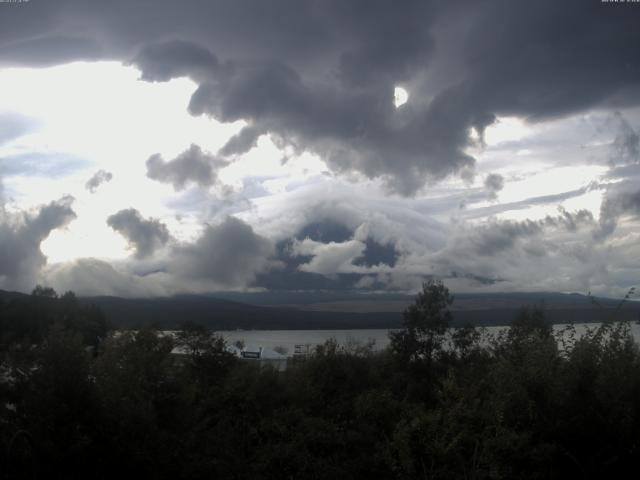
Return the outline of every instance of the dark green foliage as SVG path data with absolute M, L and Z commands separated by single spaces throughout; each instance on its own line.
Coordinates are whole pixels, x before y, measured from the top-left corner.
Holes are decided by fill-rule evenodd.
M 240 361 L 228 352 L 224 340 L 206 328 L 190 323 L 171 335 L 148 329 L 107 333 L 99 311 L 83 305 L 70 293 L 58 297 L 53 291 L 39 287 L 28 298 L 3 304 L 0 368 L 0 478 L 93 478 L 248 479 L 382 479 L 621 478 L 640 462 L 640 353 L 627 324 L 610 319 L 579 337 L 570 325 L 560 339 L 547 322 L 542 307 L 523 307 L 510 328 L 493 336 L 475 327 L 450 328 L 452 298 L 443 284 L 429 281 L 404 315 L 404 329 L 392 335 L 391 349 L 376 353 L 370 345 L 327 341 L 307 359 L 291 363 L 283 373 L 250 361 Z
M 95 389 L 100 402 L 101 418 L 99 435 L 108 456 L 100 468 L 113 474 L 107 477 L 128 473 L 145 478 L 163 476 L 174 472 L 180 446 L 179 435 L 184 426 L 182 415 L 188 415 L 182 386 L 174 369 L 171 353 L 174 346 L 173 339 L 151 330 L 142 330 L 137 332 L 127 332 L 109 337 L 101 347 L 101 352 L 95 362 Z
M 441 281 L 430 280 L 423 284 L 422 291 L 418 293 L 415 302 L 406 309 L 403 314 L 403 329 L 391 334 L 391 347 L 395 354 L 409 361 L 416 360 L 430 361 L 442 352 L 444 336 L 452 320 L 452 313 L 448 310 L 454 299 Z
M 201 393 L 206 394 L 208 389 L 222 381 L 235 361 L 234 356 L 226 350 L 226 345 L 224 339 L 207 328 L 197 324 L 185 322 L 175 338 L 176 345 L 183 351 L 183 365 L 185 372 L 197 386 Z
M 63 329 L 73 331 L 81 335 L 82 342 L 86 345 L 97 346 L 100 340 L 106 336 L 109 326 L 105 316 L 95 305 L 79 302 L 73 292 L 67 292 L 59 297 L 53 289 L 37 285 L 30 296 L 19 296 L 0 303 L 0 345 L 3 349 L 16 344 L 28 345 L 41 343 L 54 325 L 60 325 Z

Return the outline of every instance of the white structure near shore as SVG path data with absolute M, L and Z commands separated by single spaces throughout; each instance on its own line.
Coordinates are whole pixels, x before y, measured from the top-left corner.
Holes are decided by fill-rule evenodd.
M 250 345 L 239 348 L 236 346 L 232 345 L 227 347 L 228 351 L 243 360 L 254 361 L 259 362 L 261 366 L 265 366 L 269 365 L 279 371 L 283 371 L 286 370 L 288 358 L 287 356 L 267 347 Z

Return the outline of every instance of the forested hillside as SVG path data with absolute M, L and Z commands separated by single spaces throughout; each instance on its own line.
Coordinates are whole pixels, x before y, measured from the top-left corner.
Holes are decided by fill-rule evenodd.
M 114 334 L 97 307 L 80 305 L 71 293 L 59 296 L 50 289 L 37 288 L 31 296 L 8 299 L 0 307 L 0 471 L 3 478 L 113 478 L 119 476 L 166 479 L 222 478 L 397 479 L 432 478 L 620 478 L 636 467 L 640 458 L 640 354 L 625 322 L 607 312 L 603 324 L 577 339 L 569 326 L 560 343 L 539 307 L 523 307 L 509 328 L 494 337 L 475 327 L 450 328 L 452 298 L 443 284 L 429 281 L 403 315 L 401 329 L 391 335 L 391 347 L 377 354 L 364 344 L 341 346 L 330 340 L 309 357 L 291 361 L 284 373 L 234 356 L 225 348 L 224 341 L 202 325 L 185 324 L 176 338 L 161 335 L 151 328 Z
M 397 328 L 401 326 L 402 312 L 413 300 L 411 296 L 395 294 L 358 294 L 311 292 L 284 293 L 272 292 L 251 293 L 219 293 L 215 296 L 181 295 L 172 297 L 150 298 L 89 297 L 77 299 L 80 304 L 98 306 L 107 321 L 115 328 L 123 329 L 149 326 L 159 329 L 176 329 L 185 321 L 194 322 L 215 330 L 256 329 L 268 330 L 285 329 L 320 329 Z M 545 317 L 551 323 L 568 323 L 599 322 L 618 306 L 619 300 L 597 299 L 577 294 L 539 293 L 503 293 L 499 294 L 457 294 L 452 305 L 452 326 L 471 324 L 479 326 L 509 325 L 522 305 L 541 305 L 545 310 Z M 632 321 L 640 319 L 640 302 L 629 302 L 618 313 L 619 317 Z M 27 299 L 28 295 L 0 291 L 0 301 Z

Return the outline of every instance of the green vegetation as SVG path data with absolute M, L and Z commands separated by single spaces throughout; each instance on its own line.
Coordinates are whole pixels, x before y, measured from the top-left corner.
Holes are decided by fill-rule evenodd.
M 6 300 L 0 307 L 0 478 L 113 478 L 124 475 L 140 478 L 302 479 L 525 478 L 616 478 L 633 469 L 640 459 L 640 353 L 631 336 L 629 324 L 612 318 L 578 338 L 571 326 L 557 338 L 540 307 L 523 307 L 509 329 L 493 337 L 475 327 L 450 328 L 452 297 L 442 283 L 429 281 L 403 316 L 403 328 L 392 336 L 389 349 L 376 353 L 369 345 L 324 343 L 307 359 L 291 362 L 284 373 L 229 355 L 223 340 L 199 325 L 186 324 L 176 337 L 163 336 L 151 329 L 117 333 L 110 331 L 99 309 L 79 303 L 71 292 L 59 297 L 52 290 L 38 287 L 31 296 Z

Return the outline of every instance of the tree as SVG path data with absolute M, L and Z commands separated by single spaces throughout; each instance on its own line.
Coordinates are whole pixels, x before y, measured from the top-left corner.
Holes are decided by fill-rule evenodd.
M 175 339 L 178 346 L 182 349 L 185 359 L 185 366 L 204 394 L 211 385 L 220 381 L 229 370 L 235 361 L 234 355 L 228 351 L 225 339 L 220 335 L 201 325 L 191 322 L 184 322 Z
M 132 476 L 143 478 L 170 478 L 179 465 L 180 451 L 179 436 L 189 424 L 189 413 L 182 386 L 183 382 L 172 353 L 175 343 L 171 337 L 150 329 L 143 329 L 136 332 L 122 332 L 112 335 L 101 343 L 98 356 L 94 364 L 95 385 L 102 411 L 102 428 L 97 434 L 96 441 L 104 450 L 99 468 L 106 472 L 106 479 L 115 476 L 112 468 L 119 472 L 126 471 Z
M 29 435 L 30 440 L 36 448 L 37 460 L 36 471 L 49 471 L 58 472 L 60 478 L 75 478 L 93 463 L 91 439 L 94 428 L 98 405 L 90 375 L 90 358 L 78 333 L 65 331 L 61 324 L 54 324 L 41 344 L 34 348 L 34 362 L 21 379 L 16 392 L 19 399 L 16 403 L 16 409 L 21 420 L 21 426 Z
M 31 295 L 34 297 L 51 298 L 58 298 L 58 296 L 54 289 L 50 287 L 45 287 L 38 284 L 32 291 Z
M 403 329 L 397 332 L 390 332 L 391 348 L 393 352 L 408 361 L 421 359 L 430 362 L 442 350 L 445 333 L 450 325 L 452 317 L 449 307 L 453 302 L 454 298 L 449 292 L 448 288 L 440 280 L 430 280 L 422 284 L 422 291 L 418 293 L 414 303 L 403 312 Z

